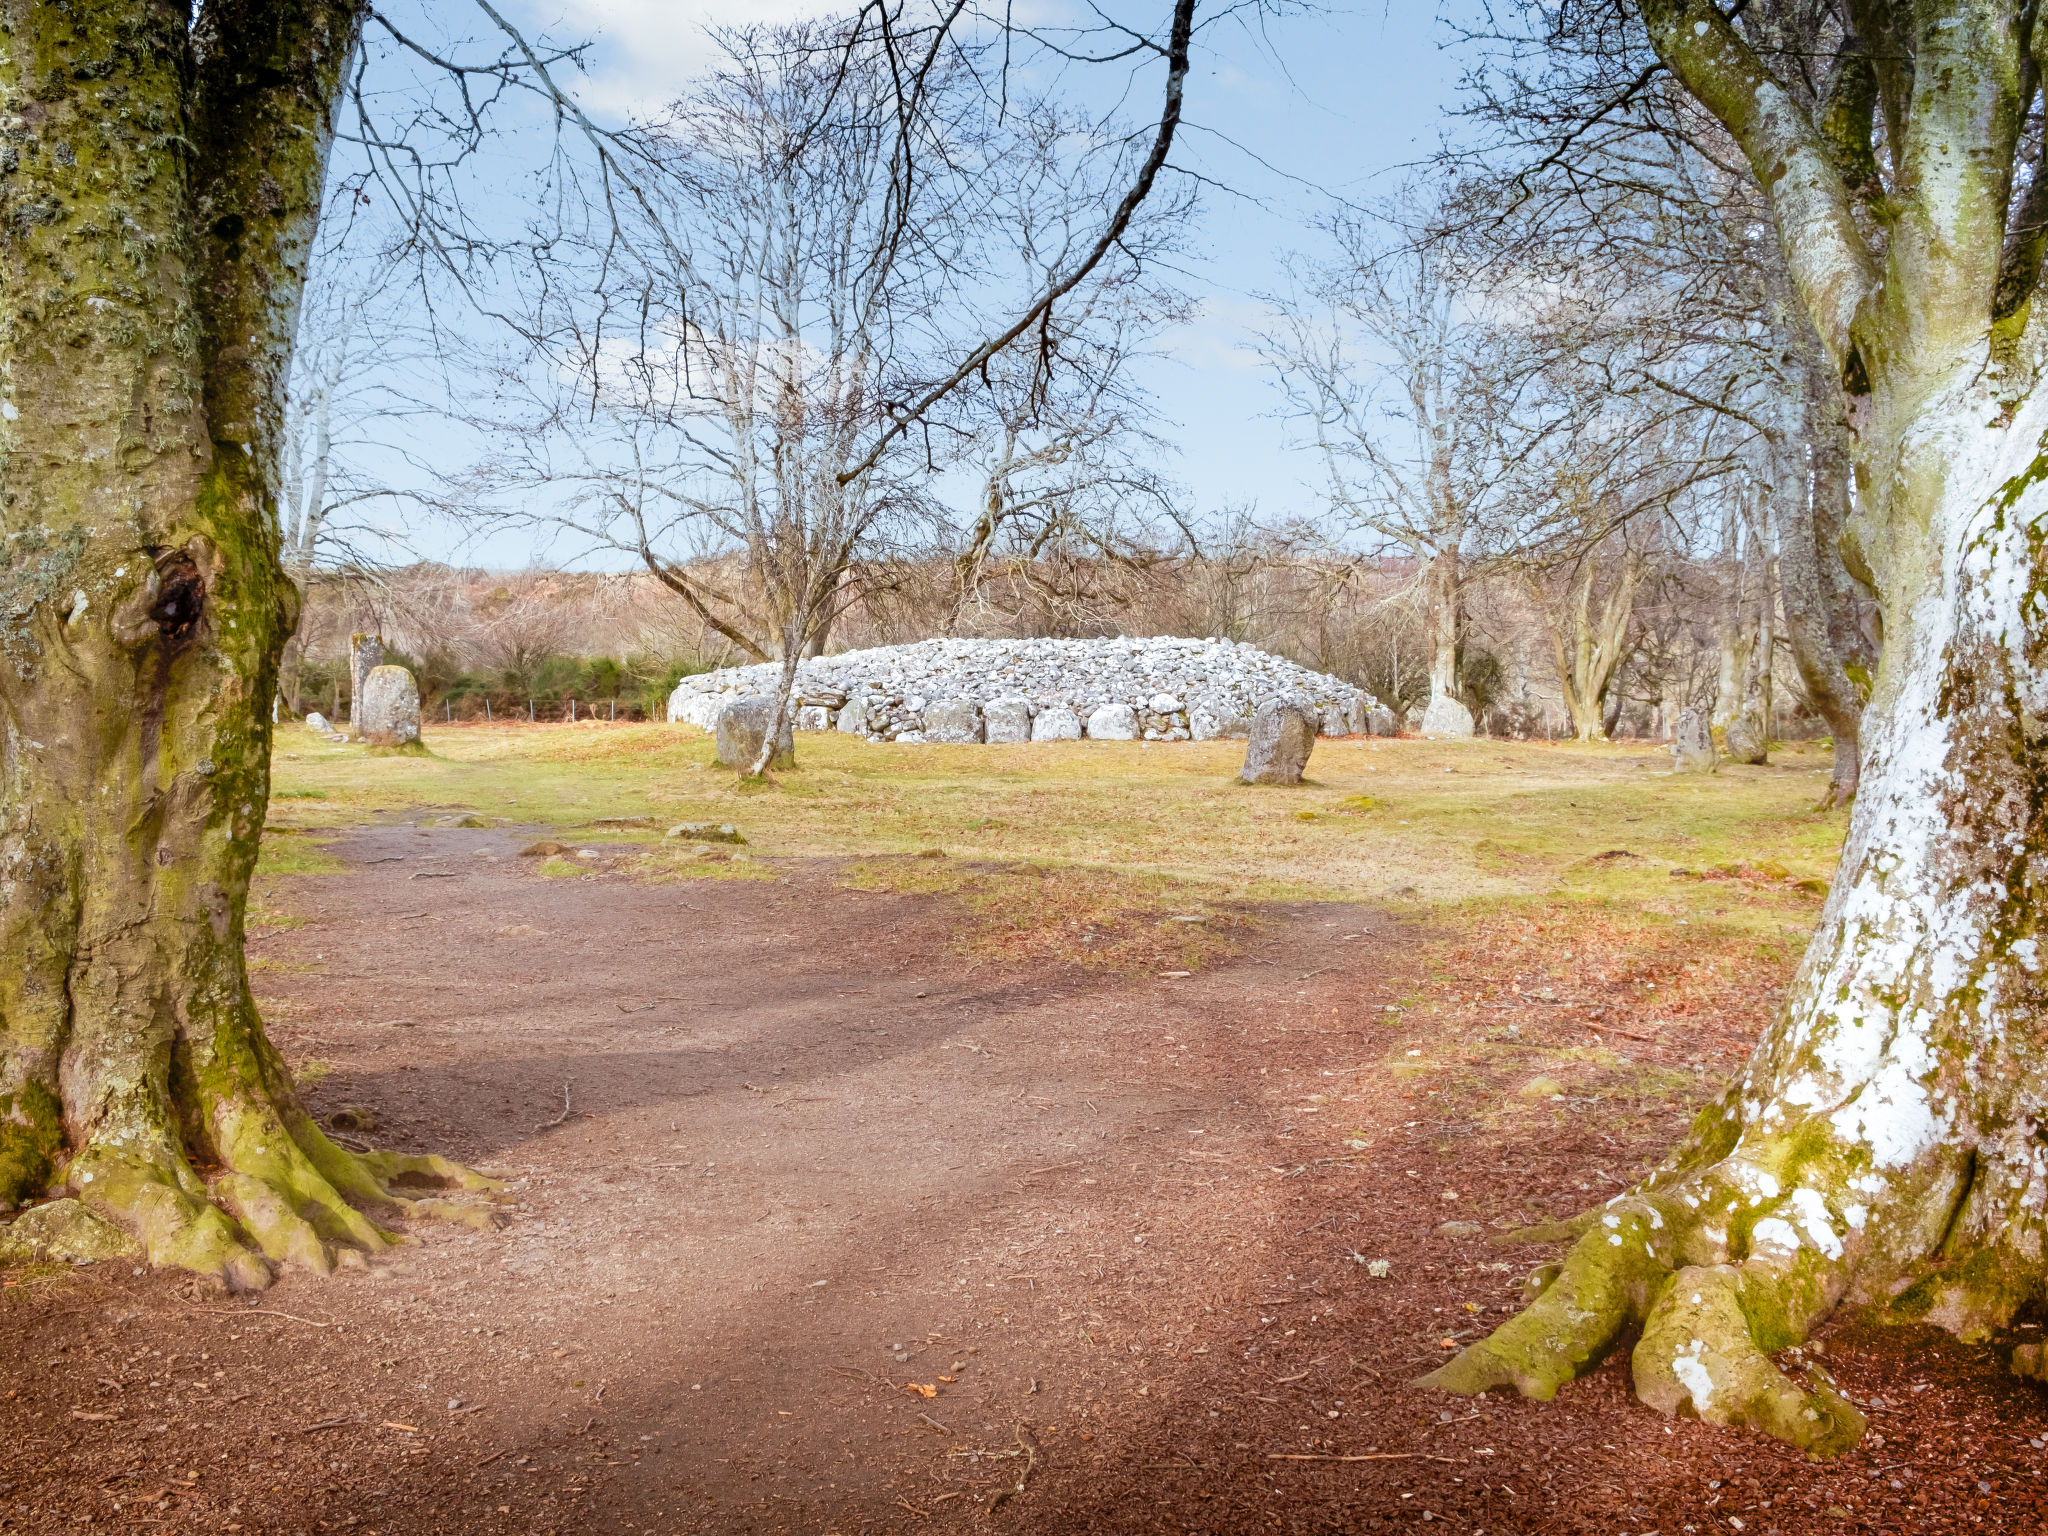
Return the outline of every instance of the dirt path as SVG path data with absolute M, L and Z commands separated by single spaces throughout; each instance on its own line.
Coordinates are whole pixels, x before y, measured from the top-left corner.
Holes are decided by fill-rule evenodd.
M 1853 1394 L 1884 1397 L 1883 1440 L 1821 1469 L 1749 1437 L 1656 1418 L 1627 1398 L 1624 1358 L 1550 1405 L 1452 1401 L 1403 1388 L 1443 1347 L 1509 1306 L 1534 1253 L 1435 1233 L 1448 1217 L 1502 1225 L 1531 1202 L 1571 1202 L 1629 1155 L 1602 1135 L 1477 1146 L 1387 1065 L 1385 1010 L 1418 984 L 1412 939 L 1381 913 L 1328 905 L 1271 911 L 1239 959 L 1190 979 L 990 974 L 953 956 L 942 903 L 838 889 L 830 866 L 793 867 L 782 880 L 643 884 L 610 872 L 548 880 L 516 852 L 534 834 L 403 825 L 359 830 L 335 845 L 352 874 L 287 883 L 275 903 L 308 921 L 252 945 L 275 1034 L 294 1062 L 329 1065 L 311 1096 L 323 1114 L 360 1106 L 379 1144 L 444 1150 L 517 1179 L 520 1209 L 500 1232 L 434 1228 L 365 1275 L 290 1276 L 253 1304 L 109 1266 L 11 1284 L 4 1305 L 0 1527 L 418 1532 L 1353 1531 L 1439 1521 L 1455 1531 L 2040 1530 L 2043 1399 L 1977 1352 L 1933 1336 L 1843 1329 L 1829 1358 Z

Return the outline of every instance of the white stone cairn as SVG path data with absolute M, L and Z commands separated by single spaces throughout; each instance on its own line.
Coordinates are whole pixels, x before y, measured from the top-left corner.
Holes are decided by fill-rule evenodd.
M 1096 639 L 939 639 L 807 659 L 798 667 L 798 728 L 834 729 L 875 741 L 981 741 L 996 744 L 1082 739 L 1169 741 L 1244 738 L 1257 703 L 1277 697 L 1298 705 L 1324 735 L 1359 733 L 1371 725 L 1378 701 L 1352 685 L 1237 641 L 1161 637 Z M 737 698 L 773 691 L 779 680 L 779 663 L 722 669 L 683 679 L 669 698 L 668 720 L 712 731 L 724 706 Z

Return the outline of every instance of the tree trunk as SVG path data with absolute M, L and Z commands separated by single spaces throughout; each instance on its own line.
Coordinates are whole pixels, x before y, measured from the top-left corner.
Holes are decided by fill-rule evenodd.
M 1829 728 L 1833 739 L 1833 772 L 1821 808 L 1848 803 L 1857 793 L 1860 776 L 1860 731 L 1872 660 L 1858 617 L 1856 595 L 1840 548 L 1849 512 L 1850 463 L 1837 401 L 1813 401 L 1814 419 L 1808 438 L 1813 450 L 1812 498 L 1809 517 L 1789 519 L 1780 528 L 1779 575 L 1788 639 L 1808 697 Z M 1834 388 L 1823 375 L 1818 382 Z
M 1462 572 L 1460 552 L 1454 545 L 1437 552 L 1426 566 L 1424 579 L 1425 631 L 1429 654 L 1429 698 L 1420 728 L 1425 736 L 1455 738 L 1473 736 L 1475 725 L 1470 711 L 1460 697 L 1459 654 L 1461 639 Z
M 1720 732 L 1740 716 L 1745 702 L 1751 651 L 1754 641 L 1754 620 L 1750 611 L 1743 520 L 1731 509 L 1724 524 L 1720 577 L 1716 597 L 1716 632 L 1719 651 L 1719 666 L 1711 726 Z
M 50 1193 L 75 1197 L 64 1220 L 113 1223 L 151 1259 L 258 1288 L 278 1260 L 326 1271 L 338 1248 L 360 1255 L 388 1238 L 355 1204 L 396 1209 L 393 1180 L 480 1183 L 442 1160 L 346 1154 L 319 1132 L 264 1033 L 246 982 L 243 915 L 268 797 L 270 715 L 279 651 L 295 620 L 296 597 L 280 566 L 274 490 L 281 385 L 321 184 L 331 108 L 360 17 L 348 3 L 208 5 L 190 39 L 186 7 L 105 0 L 68 11 L 15 0 L 0 31 L 0 87 L 10 113 L 34 112 L 0 220 L 0 282 L 15 299 L 0 317 L 0 374 L 10 395 L 0 423 L 0 651 L 0 860 L 0 1208 Z
M 2037 1123 L 2048 1081 L 2040 1021 L 2048 1005 L 2030 863 L 2047 832 L 2038 722 L 2048 714 L 2048 682 L 2037 660 L 2048 640 L 2048 553 L 2037 533 L 2048 512 L 2048 398 L 2030 397 L 2005 429 L 1984 372 L 1968 366 L 1919 413 L 1885 461 L 1896 466 L 1884 592 L 1887 642 L 1865 727 L 1865 768 L 1838 877 L 1784 1011 L 1724 1097 L 1700 1115 L 1689 1138 L 1648 1180 L 1571 1226 L 1581 1234 L 1556 1280 L 1526 1312 L 1426 1380 L 1459 1392 L 1505 1385 L 1545 1398 L 1633 1329 L 1637 1393 L 1662 1410 L 1757 1427 L 1825 1455 L 1855 1442 L 1863 1419 L 1817 1371 L 1802 1383 L 1783 1375 L 1767 1353 L 1797 1342 L 1839 1301 L 1867 1302 L 1980 1339 L 2047 1294 L 2048 1155 Z
M 1584 553 L 1571 576 L 1561 614 L 1551 608 L 1533 577 L 1528 587 L 1550 634 L 1555 670 L 1576 740 L 1589 742 L 1607 739 L 1611 729 L 1608 707 L 1611 686 L 1624 652 L 1645 562 L 1636 550 L 1624 550 L 1621 568 L 1594 617 L 1592 595 L 1601 564 L 1597 548 Z

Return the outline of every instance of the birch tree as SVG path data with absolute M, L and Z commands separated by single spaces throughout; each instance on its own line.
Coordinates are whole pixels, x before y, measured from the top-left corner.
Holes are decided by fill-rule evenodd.
M 1646 0 L 1623 11 L 1676 81 L 1724 126 L 1762 187 L 1797 298 L 1844 393 L 1857 505 L 1849 535 L 1882 603 L 1885 647 L 1864 719 L 1863 776 L 1838 874 L 1792 989 L 1742 1072 L 1652 1175 L 1569 1226 L 1576 1240 L 1554 1281 L 1525 1312 L 1424 1380 L 1455 1392 L 1504 1387 L 1547 1398 L 1630 1334 L 1635 1391 L 1659 1410 L 1754 1427 L 1824 1456 L 1856 1443 L 1865 1419 L 1821 1373 L 1788 1374 L 1772 1357 L 1847 1302 L 1983 1339 L 2043 1297 L 2048 1151 L 2038 1130 L 2048 1086 L 2034 865 L 2042 844 L 2048 506 L 2048 392 L 2042 389 L 2044 321 L 2035 307 L 2042 257 L 2042 34 L 2033 7 L 2004 0 L 1925 0 L 1911 8 L 1858 0 L 1826 40 L 1831 82 L 1818 111 L 1804 111 L 1780 71 L 1803 62 L 1766 56 L 1708 0 Z

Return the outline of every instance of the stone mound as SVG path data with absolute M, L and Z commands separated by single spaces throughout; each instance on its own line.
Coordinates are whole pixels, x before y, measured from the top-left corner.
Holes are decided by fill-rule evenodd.
M 808 659 L 798 668 L 799 729 L 836 729 L 873 740 L 966 742 L 1077 739 L 1203 740 L 1247 734 L 1254 709 L 1269 699 L 1287 699 L 1315 717 L 1320 735 L 1357 734 L 1392 722 L 1361 689 L 1250 646 L 1225 640 L 1119 639 L 940 639 Z M 668 719 L 712 731 L 724 706 L 743 697 L 773 693 L 779 681 L 778 663 L 723 669 L 683 679 L 669 699 Z

